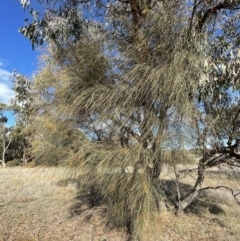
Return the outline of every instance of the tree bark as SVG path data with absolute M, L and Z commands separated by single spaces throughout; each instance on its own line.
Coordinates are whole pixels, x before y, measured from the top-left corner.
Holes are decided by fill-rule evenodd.
M 200 192 L 201 187 L 204 180 L 204 173 L 206 169 L 205 162 L 206 161 L 205 158 L 203 158 L 199 161 L 198 170 L 198 176 L 193 189 L 184 199 L 176 201 L 177 211 L 176 209 L 176 214 L 178 214 L 188 207 L 198 196 Z

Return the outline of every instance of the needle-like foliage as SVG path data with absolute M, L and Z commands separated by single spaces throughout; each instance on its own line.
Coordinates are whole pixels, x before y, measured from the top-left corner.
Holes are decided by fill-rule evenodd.
M 41 25 L 46 20 L 46 14 L 43 22 L 37 22 L 39 31 L 43 28 L 44 37 L 51 39 L 47 63 L 40 71 L 33 81 L 33 92 L 38 103 L 33 107 L 36 119 L 39 136 L 35 136 L 33 154 L 44 161 L 47 155 L 52 161 L 61 159 L 84 174 L 85 182 L 97 189 L 97 194 L 103 205 L 107 205 L 107 214 L 111 224 L 115 227 L 125 227 L 131 238 L 141 240 L 147 227 L 152 225 L 156 212 L 161 210 L 161 201 L 165 200 L 164 186 L 158 181 L 165 161 L 177 164 L 176 152 L 199 145 L 214 136 L 213 132 L 205 139 L 203 127 L 209 123 L 204 116 L 210 114 L 198 103 L 205 104 L 211 98 L 208 87 L 214 92 L 213 82 L 208 84 L 211 78 L 219 80 L 224 67 L 214 72 L 212 69 L 222 63 L 209 45 L 212 37 L 211 33 L 216 27 L 212 24 L 216 11 L 229 9 L 236 10 L 238 5 L 237 1 L 231 4 L 224 0 L 220 5 L 213 1 L 208 1 L 208 6 L 202 1 L 195 1 L 190 5 L 184 1 L 131 1 L 97 1 L 93 6 L 89 0 L 82 4 L 75 0 L 64 4 L 77 12 L 82 10 L 82 14 L 76 14 L 78 30 L 77 35 L 63 31 L 59 38 L 59 30 L 67 13 L 58 9 L 49 13 L 51 26 Z M 176 183 L 177 192 L 175 205 L 178 210 L 186 208 L 199 193 L 199 185 L 203 181 L 201 169 L 207 159 L 205 155 L 199 166 L 199 175 L 195 184 L 195 189 L 185 199 L 180 197 L 178 173 L 176 172 Z M 72 30 L 74 25 L 67 17 L 63 27 Z M 96 10 L 97 17 L 90 21 L 91 13 L 88 9 Z M 24 27 L 24 34 L 28 37 L 29 27 Z M 37 38 L 31 38 L 32 44 L 38 44 Z M 72 134 L 73 130 L 78 131 L 79 138 Z M 51 32 L 53 24 L 57 32 Z M 210 115 L 211 120 L 216 118 Z

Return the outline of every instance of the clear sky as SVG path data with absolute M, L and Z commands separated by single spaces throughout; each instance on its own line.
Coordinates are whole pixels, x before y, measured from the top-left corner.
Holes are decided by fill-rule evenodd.
M 33 51 L 29 40 L 27 39 L 18 32 L 19 27 L 24 26 L 24 19 L 28 17 L 28 12 L 23 10 L 19 0 L 1 0 L 0 17 L 0 102 L 8 103 L 9 99 L 13 97 L 12 85 L 11 80 L 11 74 L 15 69 L 20 73 L 30 77 L 34 72 L 37 68 L 37 57 L 40 53 L 36 51 Z M 14 124 L 14 118 L 8 113 L 7 115 L 9 120 L 8 125 Z M 33 2 L 37 0 L 32 0 Z

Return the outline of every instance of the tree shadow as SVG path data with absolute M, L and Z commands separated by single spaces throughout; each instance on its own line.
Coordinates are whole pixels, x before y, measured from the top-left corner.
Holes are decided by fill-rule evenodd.
M 99 207 L 103 205 L 103 198 L 101 194 L 97 189 L 95 186 L 91 185 L 84 184 L 79 190 L 75 198 L 76 202 L 70 209 L 71 216 L 77 216 L 82 214 L 86 211 L 88 211 L 94 208 Z
M 97 209 L 102 211 L 99 213 L 102 217 L 106 217 L 108 204 L 107 205 L 106 200 L 97 188 L 97 187 L 92 184 L 84 183 L 79 179 L 75 179 L 69 178 L 58 182 L 58 186 L 65 186 L 75 184 L 78 190 L 75 198 L 75 202 L 70 208 L 70 218 L 81 215 L 85 221 L 90 221 L 93 215 L 93 211 Z M 219 204 L 219 198 L 215 197 L 212 193 L 208 194 L 205 193 L 204 195 L 199 195 L 185 210 L 185 214 L 193 214 L 199 217 L 202 217 L 204 213 L 209 213 L 215 215 L 221 215 L 226 213 Z M 162 180 L 157 183 L 159 192 L 160 192 L 167 207 L 171 207 L 175 205 L 174 201 L 177 195 L 175 181 L 173 180 Z M 188 194 L 193 188 L 192 186 L 184 183 L 179 183 L 180 190 L 182 198 Z
M 66 187 L 66 186 L 74 184 L 78 190 L 80 186 L 80 180 L 76 178 L 66 178 L 68 179 L 61 180 L 57 182 L 57 185 L 62 187 Z
M 76 187 L 77 191 L 74 204 L 70 207 L 70 218 L 77 216 L 84 215 L 84 220 L 89 221 L 91 220 L 92 214 L 91 210 L 98 207 L 103 206 L 103 197 L 101 194 L 94 185 L 90 185 L 85 183 L 82 179 L 78 178 L 68 178 L 58 181 L 57 184 L 58 186 L 65 187 L 69 185 L 73 185 Z
M 185 210 L 186 215 L 187 214 L 194 214 L 200 217 L 204 213 L 210 213 L 216 215 L 225 214 L 225 212 L 219 204 L 219 198 L 218 198 L 211 193 L 205 193 L 199 195 Z M 160 181 L 160 184 L 161 188 L 164 192 L 165 197 L 167 202 L 171 205 L 175 205 L 174 200 L 176 200 L 177 194 L 176 186 L 175 181 L 171 180 L 166 180 L 164 181 Z M 193 190 L 193 186 L 183 183 L 179 183 L 179 187 L 181 195 L 181 198 L 183 198 L 187 195 Z

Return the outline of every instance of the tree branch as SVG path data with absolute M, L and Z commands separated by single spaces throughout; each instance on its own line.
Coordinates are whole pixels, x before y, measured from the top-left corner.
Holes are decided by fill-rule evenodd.
M 238 0 L 233 1 L 225 0 L 225 1 L 218 4 L 213 7 L 208 9 L 203 15 L 203 16 L 198 19 L 198 24 L 197 28 L 199 32 L 201 32 L 204 24 L 208 18 L 212 15 L 216 14 L 217 12 L 218 11 L 223 9 L 236 10 L 240 8 L 236 5 L 240 4 L 240 1 Z
M 209 187 L 202 188 L 198 191 L 201 192 L 205 190 L 212 189 L 216 190 L 217 189 L 223 188 L 229 190 L 232 194 L 232 195 L 234 198 L 235 202 L 239 205 L 240 205 L 240 200 L 238 200 L 237 196 L 240 195 L 240 191 L 239 191 L 236 193 L 234 193 L 234 190 L 226 186 L 221 185 L 219 186 L 213 187 L 207 186 Z

